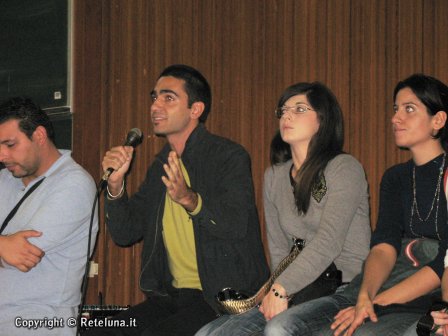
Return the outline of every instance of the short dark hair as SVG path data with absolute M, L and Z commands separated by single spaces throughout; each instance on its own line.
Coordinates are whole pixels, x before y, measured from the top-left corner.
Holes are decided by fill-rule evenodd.
M 185 84 L 184 86 L 188 97 L 188 107 L 190 108 L 194 102 L 203 102 L 205 106 L 202 114 L 199 119 L 203 124 L 206 120 L 210 111 L 212 98 L 210 86 L 204 76 L 197 70 L 189 66 L 181 64 L 174 64 L 164 69 L 159 76 L 159 78 L 169 76 L 179 79 L 184 80 Z
M 45 128 L 48 137 L 54 144 L 54 128 L 47 114 L 29 98 L 23 97 L 13 97 L 6 100 L 0 104 L 0 125 L 10 120 L 19 120 L 19 128 L 30 140 L 34 132 L 39 125 Z
M 434 116 L 437 112 L 442 111 L 446 112 L 448 115 L 448 86 L 439 80 L 433 77 L 419 73 L 410 76 L 397 84 L 394 90 L 393 96 L 394 102 L 399 91 L 405 88 L 409 88 L 425 106 L 430 116 Z M 446 151 L 448 148 L 448 131 L 447 133 L 448 121 L 443 128 L 442 128 L 432 137 L 436 139 L 440 138 L 442 145 Z

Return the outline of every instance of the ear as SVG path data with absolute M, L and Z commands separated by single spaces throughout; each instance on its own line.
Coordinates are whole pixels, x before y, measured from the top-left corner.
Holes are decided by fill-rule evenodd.
M 203 112 L 204 112 L 205 104 L 202 102 L 196 102 L 192 104 L 191 109 L 191 114 L 190 114 L 192 119 L 199 119 Z
M 42 126 L 38 126 L 35 130 L 32 136 L 32 140 L 41 145 L 45 143 L 46 142 L 48 137 L 47 134 L 46 129 Z
M 444 111 L 439 111 L 433 116 L 432 120 L 434 129 L 437 130 L 438 130 L 442 129 L 445 125 L 447 121 L 447 113 Z

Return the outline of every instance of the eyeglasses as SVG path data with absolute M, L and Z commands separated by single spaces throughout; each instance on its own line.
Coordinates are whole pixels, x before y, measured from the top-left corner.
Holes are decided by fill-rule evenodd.
M 276 117 L 279 119 L 288 111 L 289 111 L 290 109 L 293 114 L 293 115 L 297 115 L 302 114 L 308 111 L 314 111 L 314 110 L 303 104 L 298 104 L 294 106 L 288 106 L 284 105 L 281 107 L 276 108 L 274 112 Z

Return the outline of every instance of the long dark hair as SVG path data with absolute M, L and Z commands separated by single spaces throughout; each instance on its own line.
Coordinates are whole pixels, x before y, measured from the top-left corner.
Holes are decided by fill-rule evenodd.
M 329 161 L 342 152 L 344 140 L 343 118 L 340 106 L 336 98 L 329 88 L 320 82 L 306 83 L 293 84 L 285 90 L 278 102 L 277 107 L 282 107 L 289 98 L 298 95 L 305 94 L 312 108 L 316 111 L 319 122 L 319 129 L 312 138 L 308 147 L 307 157 L 298 172 L 295 178 L 294 193 L 297 209 L 300 214 L 306 214 L 309 207 L 312 190 L 317 185 L 324 170 Z M 271 151 L 270 158 L 273 166 L 290 160 L 292 156 L 289 144 L 283 141 L 279 131 L 277 131 L 271 142 Z
M 405 88 L 409 88 L 426 107 L 429 115 L 433 116 L 440 111 L 445 111 L 448 115 L 448 86 L 443 83 L 439 80 L 433 77 L 422 74 L 414 74 L 409 77 L 399 82 L 395 87 L 393 95 L 394 102 L 399 91 Z M 444 127 L 439 130 L 433 137 L 435 139 L 440 139 L 442 146 L 446 152 L 448 149 L 448 130 L 447 132 L 448 122 L 446 122 Z

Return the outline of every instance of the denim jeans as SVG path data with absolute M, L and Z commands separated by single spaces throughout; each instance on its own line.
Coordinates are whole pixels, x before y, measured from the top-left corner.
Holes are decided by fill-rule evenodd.
M 333 330 L 329 329 L 338 311 L 355 304 L 342 295 L 334 295 L 317 299 L 291 308 L 276 317 L 267 323 L 264 334 L 267 336 L 283 336 L 287 335 L 304 336 L 328 336 L 333 335 Z M 408 328 L 408 327 L 418 319 L 420 315 L 416 313 L 392 313 L 378 317 L 378 323 L 367 321 L 355 331 L 354 336 L 401 336 Z
M 244 313 L 237 315 L 224 315 L 201 328 L 194 336 L 248 336 L 263 335 L 263 331 L 266 324 L 266 321 L 262 313 L 259 312 L 258 307 L 255 307 Z
M 408 328 L 403 335 L 404 336 L 417 336 L 417 334 L 416 330 L 418 321 L 417 321 Z
M 338 311 L 352 305 L 352 303 L 344 297 L 339 295 L 332 295 L 314 300 L 295 306 L 276 316 L 266 325 L 265 332 L 265 336 L 300 335 L 312 336 L 317 335 L 332 335 L 333 331 L 329 328 L 334 319 Z
M 324 297 L 294 306 L 281 313 L 267 323 L 263 315 L 255 308 L 241 315 L 227 315 L 213 321 L 200 329 L 196 336 L 252 336 L 256 335 L 275 336 L 330 336 L 334 334 L 330 327 L 334 320 L 334 316 L 342 309 L 356 304 L 342 295 L 335 294 L 335 295 Z M 402 312 L 382 315 L 377 323 L 368 321 L 357 329 L 354 336 L 401 336 L 421 315 L 418 313 L 411 313 Z
M 257 307 L 255 307 L 243 314 L 237 315 L 225 315 L 212 322 L 200 329 L 196 336 L 212 335 L 217 336 L 249 336 L 262 335 L 267 322 L 263 314 L 260 313 Z M 326 296 L 343 289 L 345 285 L 341 286 L 341 272 L 337 270 L 336 266 L 332 263 L 319 278 L 299 292 L 295 294 L 293 300 L 289 303 L 295 305 L 319 297 Z
M 216 336 L 244 336 L 252 335 L 281 336 L 285 335 L 310 336 L 333 335 L 333 331 L 330 328 L 336 314 L 342 309 L 356 304 L 357 298 L 362 280 L 362 273 L 353 279 L 348 286 L 340 286 L 334 295 L 323 297 L 293 306 L 267 322 L 262 314 L 255 308 L 244 314 L 235 316 L 224 316 L 203 327 L 196 335 L 201 336 L 211 335 Z M 394 336 L 403 335 L 429 308 L 432 296 L 438 297 L 438 290 L 430 293 L 405 304 L 394 304 L 387 306 L 374 306 L 379 319 L 377 323 L 367 321 L 355 331 L 354 336 Z M 406 256 L 405 250 L 407 246 L 414 239 L 404 238 L 402 242 L 402 250 L 388 279 L 382 286 L 381 290 L 388 289 L 412 275 L 437 256 L 439 242 L 431 239 L 420 239 L 417 244 L 413 244 L 413 253 L 420 262 L 420 267 L 414 267 Z
M 351 302 L 341 296 L 333 296 L 338 299 L 334 299 L 331 295 L 294 306 L 279 314 L 268 322 L 264 318 L 263 314 L 259 312 L 258 308 L 254 308 L 244 314 L 238 315 L 227 315 L 223 316 L 201 328 L 195 336 L 244 336 L 267 335 L 271 336 L 292 335 L 326 335 L 326 333 L 319 333 L 325 325 L 329 331 L 328 335 L 332 334 L 329 327 L 333 318 L 339 310 L 351 305 Z M 308 322 L 300 320 L 303 315 Z

